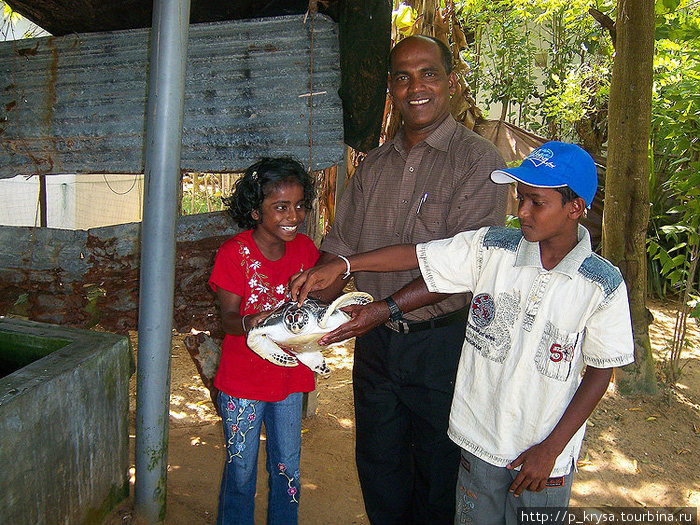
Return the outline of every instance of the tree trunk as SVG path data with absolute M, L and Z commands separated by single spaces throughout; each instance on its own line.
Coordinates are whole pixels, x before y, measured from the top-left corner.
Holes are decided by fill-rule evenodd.
M 649 217 L 649 148 L 655 19 L 654 21 L 654 0 L 618 0 L 616 54 L 610 91 L 609 114 L 609 136 L 603 224 L 603 255 L 621 268 L 628 289 L 634 335 L 635 363 L 622 368 L 617 377 L 618 388 L 624 393 L 656 391 L 655 372 L 648 331 L 649 317 L 646 307 L 646 234 Z

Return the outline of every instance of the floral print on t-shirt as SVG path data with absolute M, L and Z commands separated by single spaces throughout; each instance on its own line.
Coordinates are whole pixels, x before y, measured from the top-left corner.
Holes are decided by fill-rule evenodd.
M 250 294 L 246 300 L 244 311 L 250 309 L 258 311 L 265 311 L 274 309 L 283 301 L 286 293 L 286 286 L 282 284 L 273 287 L 269 282 L 269 276 L 259 272 L 262 265 L 260 261 L 256 259 L 252 256 L 249 247 L 239 241 L 239 252 L 241 256 L 241 265 L 250 290 Z

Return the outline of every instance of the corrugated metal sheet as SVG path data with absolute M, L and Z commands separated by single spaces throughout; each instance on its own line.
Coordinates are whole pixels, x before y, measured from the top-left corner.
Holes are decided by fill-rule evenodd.
M 144 169 L 144 141 L 150 29 L 14 41 L 0 44 L 0 178 L 41 173 L 142 173 Z M 189 40 L 182 156 L 182 170 L 204 172 L 228 172 L 242 169 L 261 156 L 292 155 L 309 166 L 310 113 L 309 94 L 312 32 L 310 18 L 304 23 L 303 15 L 263 19 L 192 25 Z M 313 162 L 315 170 L 338 163 L 342 158 L 342 107 L 337 91 L 340 81 L 337 28 L 329 18 L 317 14 L 313 32 L 313 92 L 313 117 Z

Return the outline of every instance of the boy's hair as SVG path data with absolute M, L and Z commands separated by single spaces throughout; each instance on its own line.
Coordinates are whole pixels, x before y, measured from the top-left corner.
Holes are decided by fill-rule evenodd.
M 428 40 L 436 44 L 440 51 L 442 61 L 446 74 L 449 75 L 453 69 L 453 62 L 452 53 L 449 47 L 444 42 L 437 38 L 426 35 L 415 35 L 406 38 L 419 38 Z M 388 64 L 389 72 L 391 72 L 393 55 L 396 45 L 395 45 L 390 52 Z M 398 44 L 404 40 L 402 40 L 397 43 Z
M 297 183 L 303 187 L 304 205 L 305 210 L 311 210 L 316 193 L 313 181 L 311 177 L 299 162 L 291 158 L 285 157 L 281 158 L 263 158 L 246 169 L 242 177 L 236 182 L 231 196 L 222 198 L 224 205 L 228 207 L 228 212 L 240 228 L 251 229 L 255 227 L 257 223 L 250 214 L 255 210 L 261 210 L 263 201 L 271 192 L 288 183 Z
M 581 197 L 568 186 L 563 187 L 558 187 L 552 188 L 561 194 L 562 205 L 568 204 L 566 203 L 571 202 L 577 198 Z

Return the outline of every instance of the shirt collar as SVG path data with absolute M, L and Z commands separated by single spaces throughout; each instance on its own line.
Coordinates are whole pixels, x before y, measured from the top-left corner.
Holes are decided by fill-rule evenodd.
M 579 224 L 577 235 L 578 242 L 575 246 L 551 271 L 555 271 L 573 278 L 576 274 L 583 261 L 592 253 L 590 235 L 587 229 Z M 539 243 L 533 243 L 528 241 L 523 237 L 520 242 L 517 249 L 516 258 L 514 266 L 518 267 L 531 266 L 542 268 L 540 254 Z
M 449 140 L 455 132 L 457 125 L 456 121 L 450 113 L 442 122 L 429 136 L 422 141 L 432 147 L 441 151 L 448 152 Z M 403 125 L 392 140 L 393 147 L 402 154 L 406 154 L 406 151 L 403 140 L 405 135 Z

